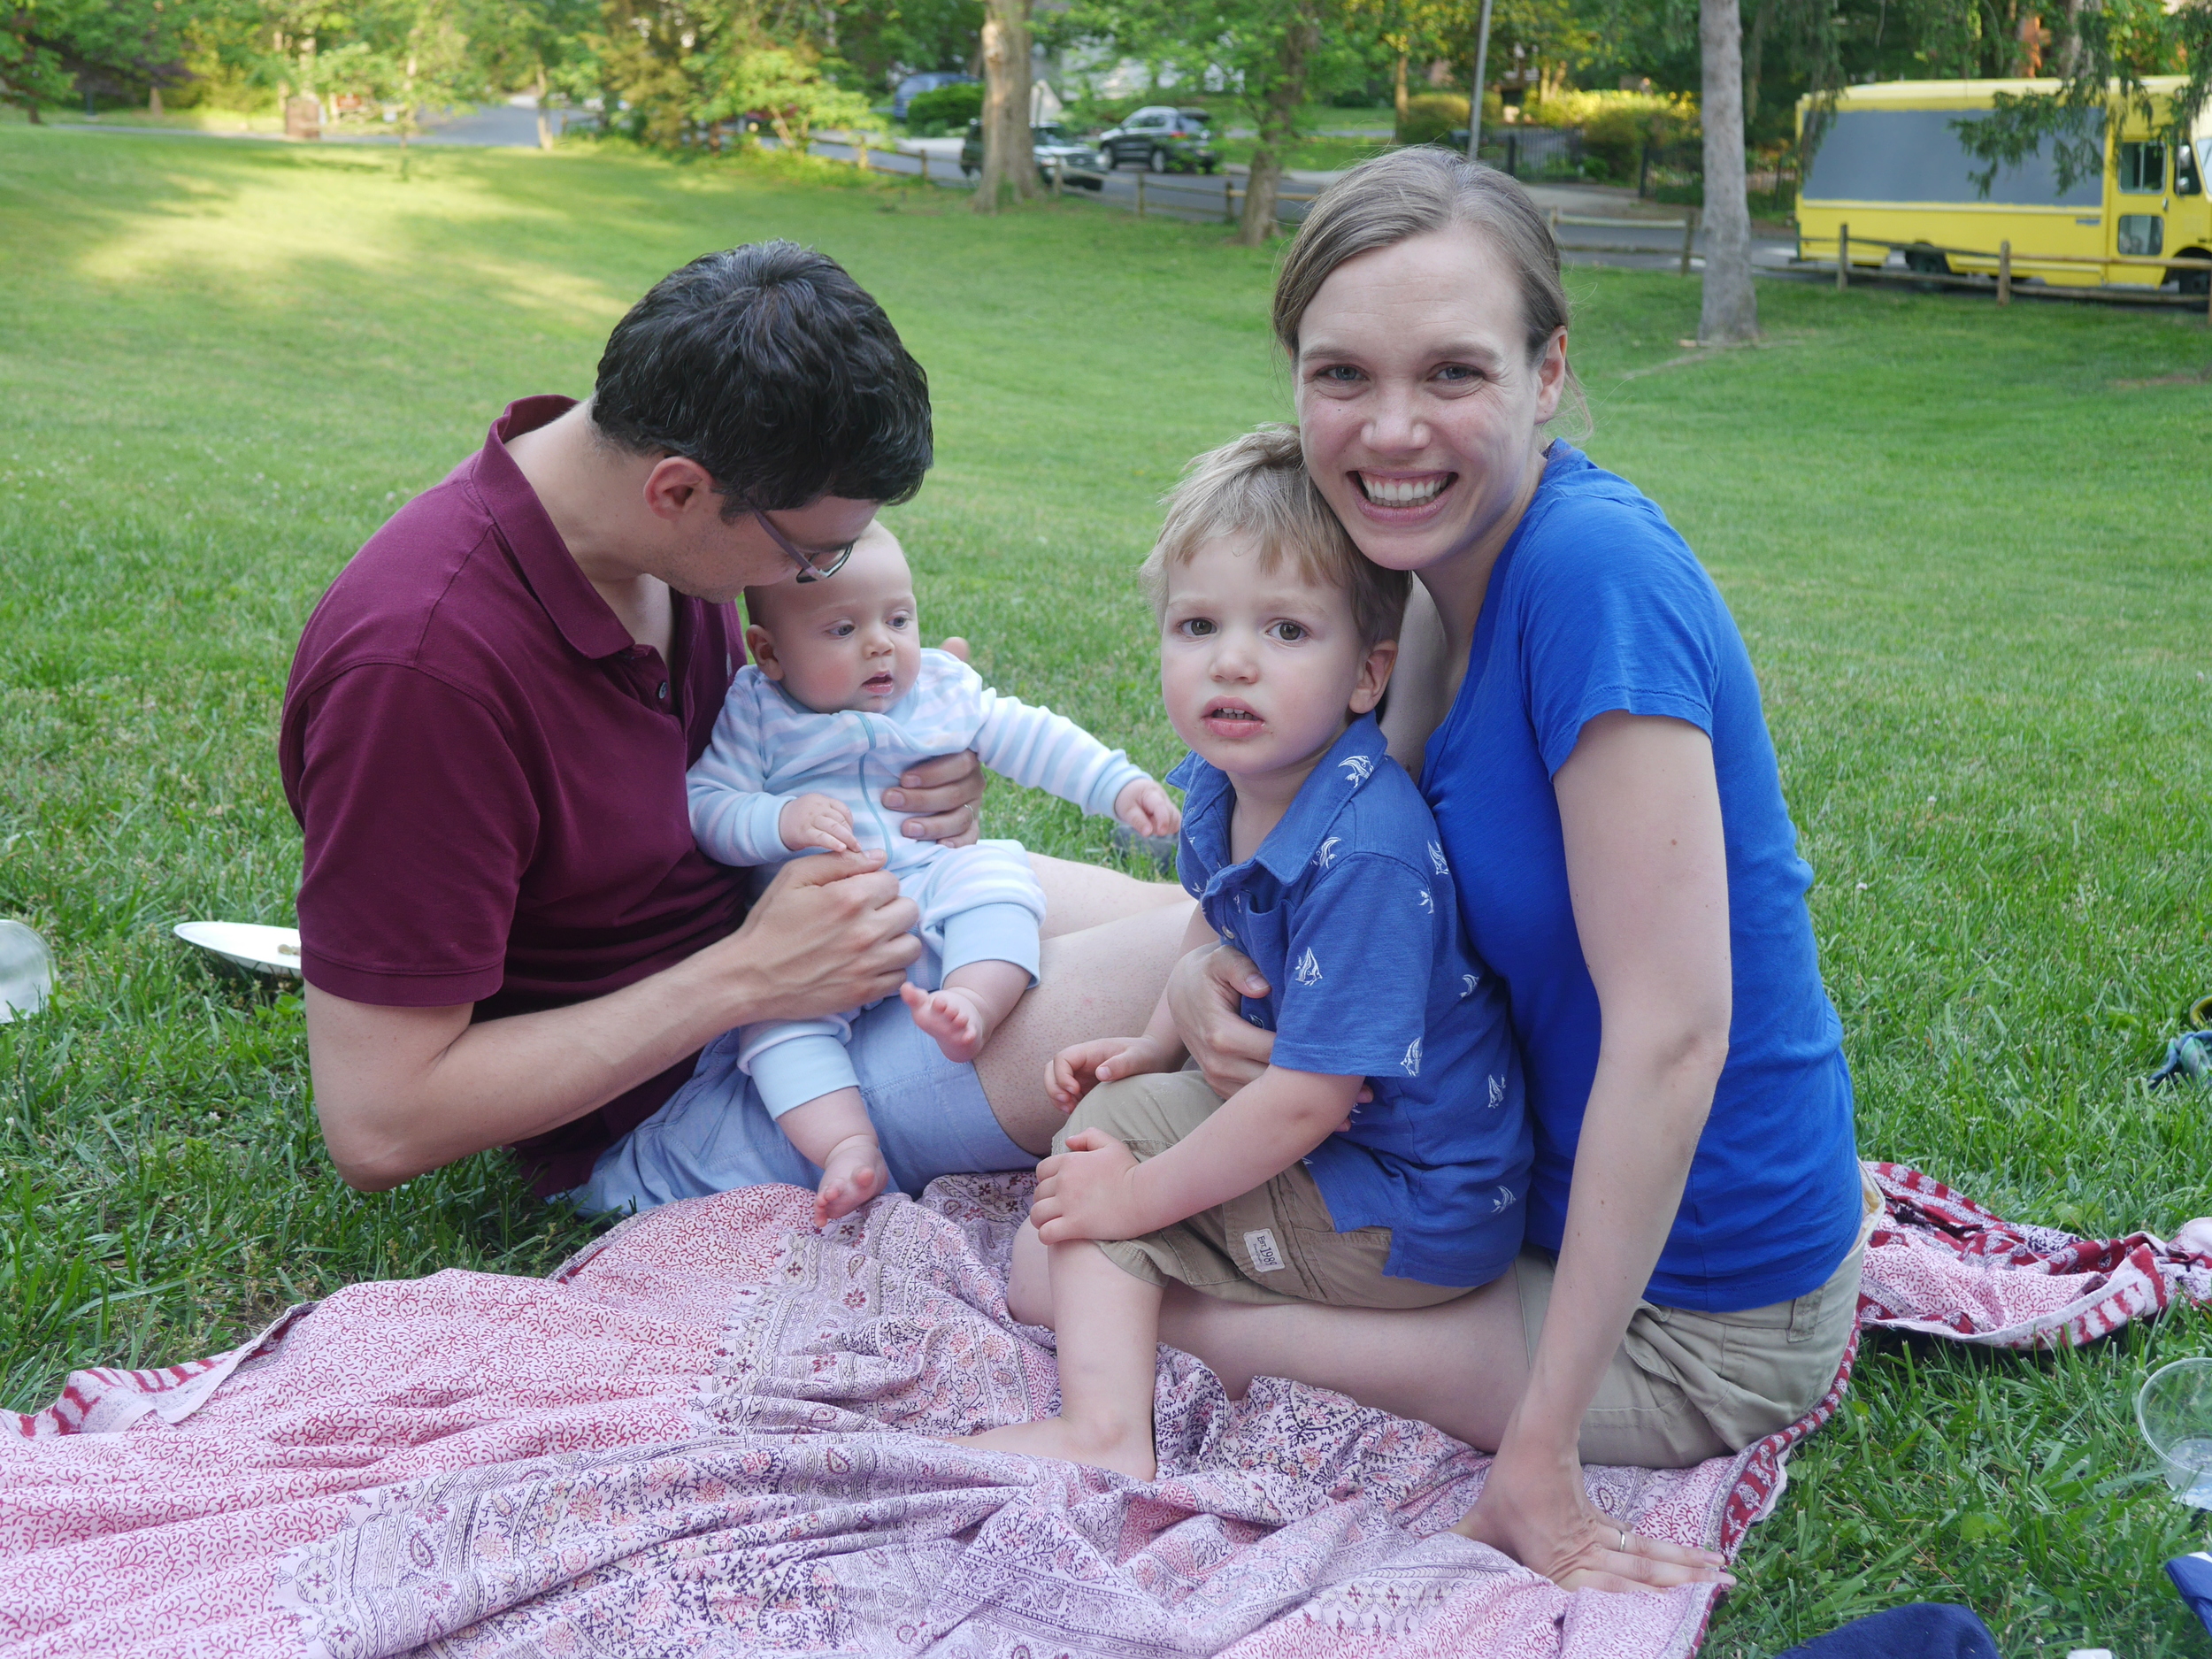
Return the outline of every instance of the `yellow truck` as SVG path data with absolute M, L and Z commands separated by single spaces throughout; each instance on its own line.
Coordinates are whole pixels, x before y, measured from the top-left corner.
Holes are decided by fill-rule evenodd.
M 2114 99 L 2118 119 L 2101 120 L 2104 167 L 2061 191 L 2049 143 L 2018 165 L 2000 169 L 1986 196 L 1972 182 L 1985 165 L 1965 150 L 1952 123 L 1991 108 L 1993 93 L 2057 93 L 2062 83 L 2051 80 L 1907 81 L 1859 85 L 1839 93 L 1801 187 L 1797 213 L 1799 257 L 1834 264 L 1846 237 L 1852 267 L 1881 265 L 1897 250 L 1909 269 L 1925 273 L 1994 273 L 2002 243 L 2009 242 L 2013 280 L 2039 279 L 2053 286 L 2177 287 L 2185 295 L 2212 292 L 2212 269 L 2161 266 L 2159 258 L 2212 258 L 2212 201 L 2204 182 L 2212 173 L 2212 108 L 2200 114 L 2187 142 L 2169 142 L 2170 99 L 2185 82 L 2175 76 L 2146 79 L 2154 112 Z M 1809 96 L 1797 107 L 1801 134 L 1813 108 Z

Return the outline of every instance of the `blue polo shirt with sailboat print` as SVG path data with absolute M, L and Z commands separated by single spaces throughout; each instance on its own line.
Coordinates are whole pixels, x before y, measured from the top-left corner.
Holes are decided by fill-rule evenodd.
M 1252 858 L 1233 864 L 1228 855 L 1236 795 L 1229 777 L 1194 753 L 1167 780 L 1187 791 L 1179 864 L 1182 881 L 1220 937 L 1251 958 L 1271 988 L 1266 997 L 1243 1000 L 1244 1017 L 1277 1034 L 1271 1063 L 1286 1070 L 1368 1079 L 1374 1096 L 1305 1158 L 1339 1232 L 1383 1225 L 1393 1233 L 1386 1273 L 1432 1285 L 1474 1287 L 1500 1275 L 1520 1250 L 1532 1145 L 1505 992 L 1469 946 L 1448 862 L 1428 806 L 1369 716 L 1354 722 L 1317 765 Z

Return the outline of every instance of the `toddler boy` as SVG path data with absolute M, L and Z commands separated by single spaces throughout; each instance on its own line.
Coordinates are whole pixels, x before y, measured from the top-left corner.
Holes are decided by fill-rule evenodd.
M 994 692 L 958 657 L 921 646 L 911 574 L 897 541 L 879 524 L 867 531 L 834 577 L 747 589 L 749 665 L 736 675 L 708 750 L 688 772 L 690 820 L 700 848 L 726 864 L 775 866 L 816 850 L 882 849 L 904 895 L 919 904 L 925 952 L 900 992 L 919 1025 L 953 1061 L 970 1061 L 1036 979 L 1044 898 L 1019 843 L 989 840 L 960 849 L 904 837 L 880 805 L 881 792 L 919 759 L 972 749 L 993 769 L 1150 834 L 1172 833 L 1180 814 L 1156 781 L 1065 718 Z M 856 1010 L 822 1020 L 768 1022 L 742 1029 L 739 1061 L 785 1135 L 820 1171 L 817 1224 L 842 1216 L 883 1190 L 888 1173 L 843 1042 Z
M 1362 558 L 1306 476 L 1294 430 L 1274 426 L 1200 458 L 1175 492 L 1144 575 L 1160 616 L 1163 692 L 1171 722 L 1194 751 L 1169 779 L 1187 790 L 1179 860 L 1182 882 L 1199 902 L 1189 947 L 1217 939 L 1249 955 L 1271 988 L 1243 1012 L 1277 1034 L 1268 1071 L 1225 1102 L 1192 1071 L 1164 997 L 1143 1036 L 1104 1039 L 1064 1049 L 1052 1064 L 1051 1092 L 1074 1113 L 1042 1164 L 1030 1219 L 1018 1240 L 1010 1306 L 1057 1332 L 1062 1415 L 987 1432 L 976 1443 L 1092 1463 L 1148 1480 L 1156 1473 L 1151 1416 L 1160 1302 L 1171 1281 L 1227 1301 L 1409 1309 L 1451 1300 L 1502 1273 L 1518 1253 L 1532 1146 L 1504 996 L 1470 949 L 1432 816 L 1409 776 L 1390 757 L 1373 715 L 1392 671 L 1409 579 Z

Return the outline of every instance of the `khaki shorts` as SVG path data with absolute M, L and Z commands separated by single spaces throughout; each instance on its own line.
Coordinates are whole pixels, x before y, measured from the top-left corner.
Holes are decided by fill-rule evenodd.
M 1425 1307 L 1455 1299 L 1468 1288 L 1438 1286 L 1385 1275 L 1392 1230 L 1379 1226 L 1338 1232 L 1317 1185 L 1302 1164 L 1295 1164 L 1253 1192 L 1138 1240 L 1102 1242 L 1100 1248 L 1124 1271 L 1156 1286 L 1176 1282 L 1225 1301 L 1260 1304 L 1307 1302 L 1342 1307 L 1404 1309 Z M 1099 1128 L 1125 1143 L 1142 1161 L 1187 1138 L 1223 1102 L 1195 1071 L 1141 1076 L 1098 1087 L 1078 1106 L 1052 1143 L 1054 1153 L 1064 1152 L 1068 1136 L 1084 1128 Z
M 1582 1425 L 1580 1455 L 1586 1463 L 1677 1469 L 1741 1449 L 1801 1418 L 1829 1390 L 1856 1321 L 1861 1263 L 1867 1238 L 1883 1213 L 1880 1198 L 1862 1174 L 1863 1213 L 1858 1238 L 1824 1285 L 1793 1300 L 1746 1311 L 1701 1313 L 1640 1302 Z M 1552 1290 L 1555 1263 L 1550 1253 L 1531 1247 L 1515 1263 L 1525 1338 L 1532 1364 Z

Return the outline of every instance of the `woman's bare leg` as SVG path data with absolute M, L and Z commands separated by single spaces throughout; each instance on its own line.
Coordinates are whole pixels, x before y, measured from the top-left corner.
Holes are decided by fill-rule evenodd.
M 1100 866 L 1031 852 L 1030 862 L 1047 898 L 1047 912 L 1040 929 L 1046 939 L 1082 931 L 1167 905 L 1189 902 L 1187 895 L 1173 882 L 1146 881 Z
M 1261 1306 L 1227 1302 L 1178 1286 L 1170 1286 L 1161 1315 L 1160 1340 L 1196 1356 L 1214 1370 L 1233 1398 L 1240 1397 L 1256 1376 L 1280 1376 L 1344 1393 L 1363 1404 L 1426 1422 L 1482 1450 L 1494 1450 L 1526 1382 L 1527 1363 L 1516 1279 L 1510 1271 L 1498 1280 L 1449 1303 L 1413 1310 L 1345 1309 L 1307 1303 Z
M 1179 889 L 1139 882 L 1101 869 L 1089 873 L 1122 885 L 1129 907 L 1115 918 L 1074 932 L 1051 934 L 1052 918 L 1062 908 L 1062 895 L 1052 880 L 1045 880 L 1048 908 L 1039 985 L 1017 1005 L 974 1062 L 991 1109 L 1010 1140 L 1041 1157 L 1065 1118 L 1045 1091 L 1046 1065 L 1062 1048 L 1087 1038 L 1142 1033 L 1180 950 L 1191 902 Z M 1109 889 L 1079 882 L 1077 898 L 1094 901 Z M 1040 859 L 1038 864 L 1079 871 L 1090 868 Z

